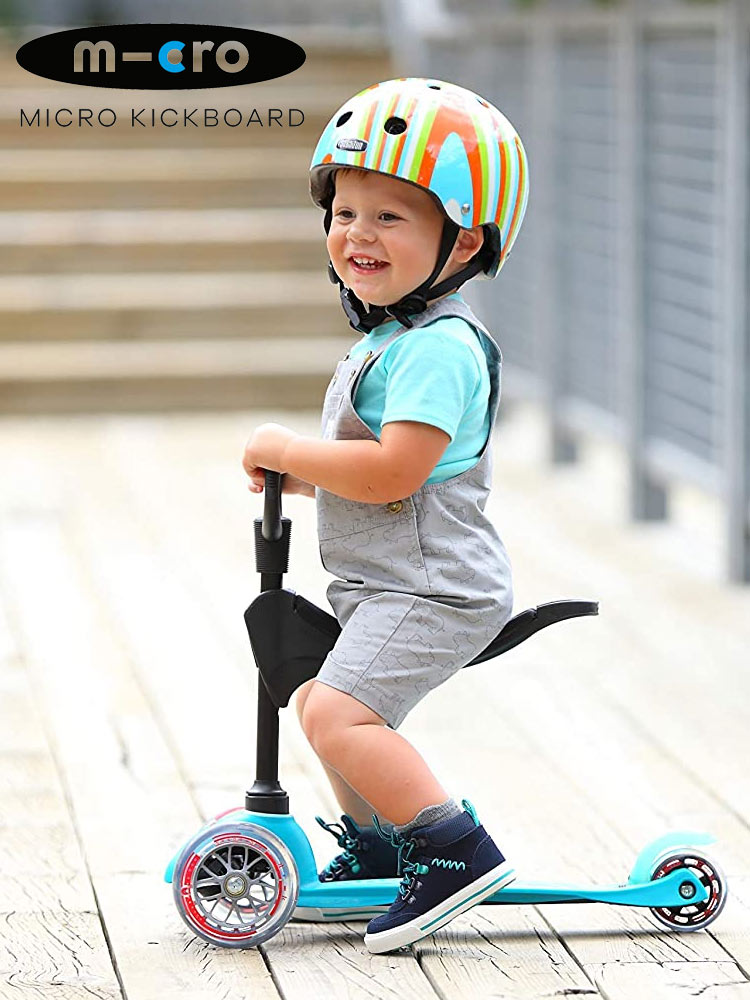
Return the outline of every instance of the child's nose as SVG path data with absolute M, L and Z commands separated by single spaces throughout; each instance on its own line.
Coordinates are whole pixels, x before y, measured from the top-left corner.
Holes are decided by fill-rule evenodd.
M 366 222 L 357 219 L 352 222 L 348 229 L 347 234 L 350 240 L 355 243 L 360 242 L 372 242 L 374 238 L 374 234 L 370 225 Z

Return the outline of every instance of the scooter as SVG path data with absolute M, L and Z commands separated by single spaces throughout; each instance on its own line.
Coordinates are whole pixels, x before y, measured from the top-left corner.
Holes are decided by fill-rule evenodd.
M 320 882 L 318 867 L 307 835 L 289 812 L 289 799 L 278 780 L 279 709 L 287 705 L 295 689 L 316 675 L 341 631 L 337 619 L 281 584 L 288 567 L 291 521 L 281 514 L 281 474 L 266 471 L 263 517 L 254 520 L 256 569 L 261 575 L 260 593 L 243 615 L 258 671 L 256 777 L 243 806 L 222 812 L 204 824 L 169 863 L 165 875 L 181 917 L 194 934 L 218 946 L 250 949 L 272 938 L 291 919 L 314 921 L 366 920 L 386 911 L 397 896 L 399 878 Z M 724 909 L 728 888 L 720 867 L 695 846 L 715 842 L 707 833 L 682 831 L 664 835 L 645 846 L 636 859 L 626 883 L 598 886 L 514 882 L 483 901 L 482 905 L 599 902 L 648 908 L 658 924 L 675 931 L 697 931 L 710 925 Z M 486 649 L 467 666 L 499 656 L 551 624 L 572 618 L 599 614 L 597 601 L 560 600 L 525 610 L 510 620 Z

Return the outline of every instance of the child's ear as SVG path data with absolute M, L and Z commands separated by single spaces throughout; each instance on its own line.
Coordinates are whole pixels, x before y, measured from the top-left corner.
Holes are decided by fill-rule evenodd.
M 453 251 L 454 257 L 459 263 L 466 263 L 480 250 L 484 242 L 484 233 L 481 225 L 470 229 L 460 229 Z

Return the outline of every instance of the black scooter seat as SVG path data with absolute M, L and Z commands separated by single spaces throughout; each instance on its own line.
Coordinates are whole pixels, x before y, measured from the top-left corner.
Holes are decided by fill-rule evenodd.
M 246 610 L 244 616 L 254 657 L 265 686 L 276 708 L 287 706 L 296 687 L 316 676 L 341 632 L 337 619 L 292 590 L 283 588 L 266 590 L 260 593 Z M 559 600 L 528 609 L 511 618 L 494 640 L 466 666 L 470 666 L 500 655 L 549 625 L 571 618 L 598 615 L 598 602 L 578 600 Z

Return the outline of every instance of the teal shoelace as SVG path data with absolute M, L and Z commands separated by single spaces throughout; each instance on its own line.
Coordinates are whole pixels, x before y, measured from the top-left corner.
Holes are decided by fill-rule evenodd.
M 344 849 L 341 858 L 347 863 L 355 875 L 361 868 L 357 854 L 352 853 L 361 846 L 359 840 L 352 838 L 341 824 L 335 823 L 328 824 L 319 816 L 315 816 L 316 821 L 326 830 L 336 837 L 338 845 Z M 326 867 L 323 871 L 335 875 L 343 870 L 343 866 L 335 857 Z
M 377 832 L 382 839 L 388 841 L 393 847 L 398 849 L 398 855 L 397 868 L 398 874 L 403 876 L 398 889 L 400 895 L 403 900 L 410 894 L 417 875 L 422 874 L 428 874 L 429 867 L 409 859 L 416 845 L 416 840 L 405 836 L 392 829 L 388 832 L 383 831 L 376 815 L 373 814 L 373 820 Z

